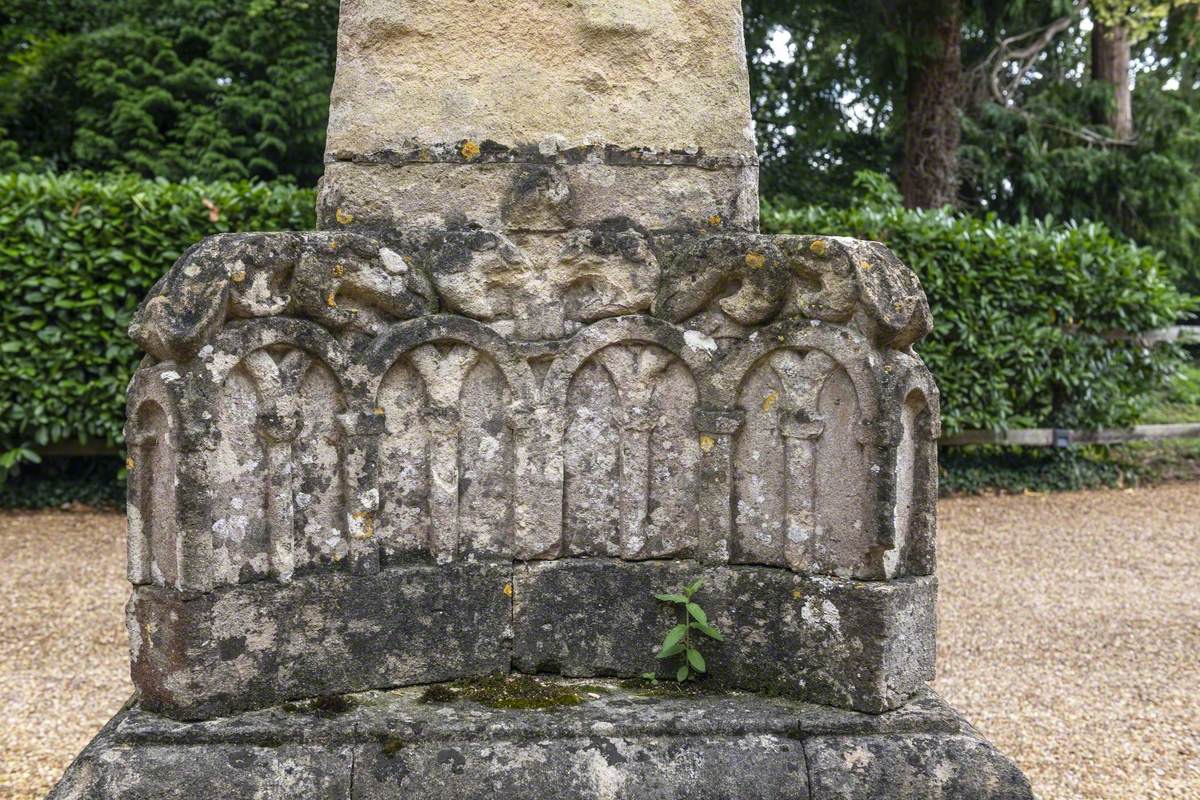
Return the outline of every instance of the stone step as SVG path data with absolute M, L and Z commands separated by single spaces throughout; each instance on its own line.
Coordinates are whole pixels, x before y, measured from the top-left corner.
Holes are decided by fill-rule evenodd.
M 926 691 L 902 708 L 877 716 L 758 695 L 675 688 L 676 684 L 519 678 L 365 693 L 288 705 L 204 722 L 178 722 L 141 710 L 131 701 L 72 766 L 49 800 L 72 798 L 353 798 L 421 797 L 429 800 L 503 797 L 507 800 L 570 798 L 711 798 L 823 800 L 896 797 L 986 800 L 1020 800 L 1033 797 L 1021 773 L 936 695 Z

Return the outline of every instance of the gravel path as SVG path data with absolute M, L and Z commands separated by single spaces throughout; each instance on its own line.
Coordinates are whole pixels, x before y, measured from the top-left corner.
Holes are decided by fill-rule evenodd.
M 1043 800 L 1200 798 L 1200 483 L 1136 490 L 952 500 L 941 503 L 942 608 L 938 689 L 1026 770 Z M 123 581 L 123 519 L 108 514 L 0 514 L 0 719 L 0 798 L 41 798 L 71 759 L 128 696 L 129 689 L 122 615 L 127 589 Z M 41 577 L 51 564 L 54 581 Z

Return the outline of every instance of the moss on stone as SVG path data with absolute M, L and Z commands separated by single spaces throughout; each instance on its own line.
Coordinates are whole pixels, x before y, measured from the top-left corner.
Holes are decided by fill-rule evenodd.
M 381 748 L 383 754 L 389 758 L 394 758 L 396 754 L 408 746 L 408 742 L 398 737 L 387 737 L 382 741 Z
M 584 702 L 589 694 L 605 694 L 610 691 L 607 687 L 596 685 L 572 685 L 557 681 L 522 675 L 505 675 L 466 680 L 448 684 L 440 684 L 428 687 L 420 698 L 420 702 L 431 703 L 452 702 L 456 700 L 470 700 L 492 708 L 512 710 L 543 710 L 578 705 Z

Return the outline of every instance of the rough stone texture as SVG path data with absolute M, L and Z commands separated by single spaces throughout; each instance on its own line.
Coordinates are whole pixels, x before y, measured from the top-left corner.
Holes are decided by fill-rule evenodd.
M 137 587 L 127 613 L 133 649 L 133 677 L 144 707 L 178 718 L 202 719 L 297 698 L 503 673 L 512 666 L 525 673 L 557 673 L 573 677 L 609 676 L 634 677 L 659 666 L 654 657 L 663 632 L 677 621 L 651 595 L 704 576 L 703 600 L 710 619 L 727 636 L 727 643 L 704 642 L 712 683 L 736 689 L 760 690 L 873 713 L 895 709 L 933 677 L 934 583 L 932 577 L 875 582 L 804 576 L 769 567 L 707 567 L 688 561 L 625 562 L 607 559 L 566 559 L 511 567 L 505 562 L 460 566 L 393 566 L 371 576 L 306 575 L 283 587 L 261 582 L 223 587 L 211 593 L 184 593 L 152 586 Z
M 598 144 L 663 151 L 686 150 L 754 158 L 740 3 L 735 0 L 570 0 L 479 3 L 468 0 L 347 0 L 342 8 L 328 142 L 329 154 L 401 151 L 459 141 L 490 142 L 509 148 L 532 145 L 551 152 Z
M 502 711 L 463 700 L 447 704 L 418 702 L 418 689 L 353 696 L 346 712 L 278 708 L 201 723 L 177 723 L 131 707 L 121 712 L 72 766 L 50 798 L 347 797 L 370 799 L 416 794 L 429 800 L 504 797 L 533 800 L 560 798 L 787 798 L 821 800 L 900 797 L 948 800 L 1024 800 L 1033 796 L 1019 772 L 937 697 L 925 692 L 900 710 L 875 717 L 772 698 L 733 694 L 682 698 L 645 698 L 613 686 L 579 687 L 587 702 L 551 711 Z
M 283 700 L 501 673 L 510 667 L 512 574 L 502 565 L 450 567 L 412 566 L 389 569 L 373 576 L 329 575 L 301 577 L 285 587 L 256 583 L 224 588 L 203 595 L 147 586 L 137 588 L 126 612 L 132 644 L 132 673 L 142 707 L 185 719 L 202 719 L 277 703 Z
M 358 0 L 343 3 L 319 221 L 322 228 L 377 222 L 395 227 L 452 226 L 457 219 L 495 230 L 567 230 L 621 217 L 649 230 L 720 226 L 753 231 L 757 226 L 757 162 L 739 5 L 735 0 L 587 0 L 493 4 L 458 0 Z
M 817 658 L 807 689 L 831 702 L 873 710 L 892 708 L 928 678 L 933 621 L 927 610 L 930 587 L 905 600 L 915 583 L 870 584 L 933 572 L 937 389 L 909 345 L 929 329 L 928 307 L 915 277 L 882 246 L 832 238 L 745 234 L 653 235 L 619 224 L 591 231 L 510 236 L 480 229 L 220 236 L 189 250 L 142 306 L 130 331 L 151 353 L 129 388 L 130 580 L 141 589 L 134 609 L 158 623 L 159 636 L 135 636 L 135 679 L 149 702 L 173 714 L 195 715 L 275 701 L 321 687 L 351 690 L 444 679 L 455 659 L 405 657 L 404 669 L 376 663 L 297 632 L 285 633 L 289 657 L 310 664 L 300 681 L 279 657 L 221 656 L 216 640 L 178 632 L 169 620 L 203 620 L 218 596 L 237 603 L 245 620 L 299 610 L 327 619 L 320 603 L 349 603 L 351 621 L 384 652 L 403 642 L 378 632 L 377 618 L 403 609 L 371 600 L 372 584 L 351 581 L 404 565 L 462 565 L 584 557 L 758 565 L 753 586 L 731 586 L 728 593 L 763 591 L 778 599 L 793 590 L 836 606 L 859 596 L 845 612 L 872 646 L 841 652 L 815 646 L 802 616 L 784 604 L 744 622 L 745 659 L 727 666 L 737 686 L 775 687 L 786 673 L 762 668 L 762 642 L 786 642 Z M 458 615 L 493 606 L 494 588 L 466 580 Z M 654 616 L 654 571 L 644 572 L 627 613 Z M 412 609 L 445 602 L 435 592 L 414 593 Z M 795 583 L 794 575 L 844 579 Z
M 664 680 L 675 671 L 654 660 L 663 632 L 679 621 L 670 608 L 645 604 L 644 598 L 657 592 L 675 589 L 703 576 L 703 604 L 710 620 L 726 636 L 726 642 L 700 642 L 713 683 L 736 688 L 781 693 L 815 702 L 876 713 L 896 708 L 933 677 L 934 583 L 932 577 L 873 582 L 796 575 L 783 570 L 758 567 L 700 567 L 690 562 L 613 563 L 606 560 L 561 560 L 517 567 L 515 578 L 513 664 L 524 673 L 557 673 L 572 677 L 633 676 L 658 668 Z
M 471 225 L 490 230 L 512 232 L 549 232 L 600 226 L 618 220 L 645 230 L 757 230 L 759 208 L 756 167 L 739 165 L 711 168 L 653 163 L 630 167 L 598 163 L 503 163 L 461 164 L 424 163 L 384 164 L 361 160 L 328 163 L 318 201 L 319 227 L 352 229 L 359 226 L 448 227 Z

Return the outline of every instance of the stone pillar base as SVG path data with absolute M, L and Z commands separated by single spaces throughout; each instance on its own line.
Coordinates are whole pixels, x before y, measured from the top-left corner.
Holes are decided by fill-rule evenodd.
M 877 716 L 743 693 L 680 694 L 671 688 L 556 680 L 537 681 L 536 688 L 560 693 L 576 704 L 517 710 L 489 707 L 445 685 L 360 694 L 268 709 L 205 722 L 181 723 L 129 706 L 119 713 L 74 763 L 49 798 L 204 799 L 236 797 L 372 799 L 400 797 L 552 800 L 556 798 L 829 799 L 922 798 L 989 800 L 1033 798 L 1029 784 L 1019 770 L 938 697 L 927 691 L 896 711 Z M 521 705 L 520 682 L 514 698 L 506 695 L 505 705 Z

